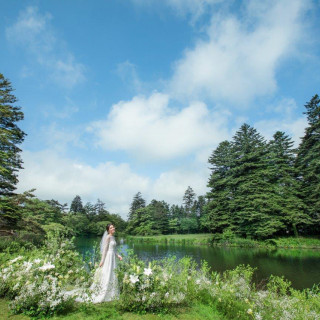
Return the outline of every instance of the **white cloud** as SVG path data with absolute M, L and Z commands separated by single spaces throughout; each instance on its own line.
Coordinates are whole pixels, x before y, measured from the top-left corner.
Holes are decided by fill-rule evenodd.
M 153 93 L 149 97 L 139 96 L 134 97 L 131 101 L 120 102 L 113 106 L 106 120 L 92 123 L 88 129 L 92 131 L 98 138 L 98 146 L 110 150 L 124 150 L 133 153 L 141 158 L 160 160 L 174 158 L 187 155 L 208 147 L 212 147 L 228 136 L 228 132 L 226 123 L 229 115 L 227 111 L 218 110 L 213 112 L 209 110 L 205 104 L 200 102 L 193 102 L 187 107 L 180 110 L 169 107 L 169 96 L 161 93 Z
M 24 160 L 24 170 L 21 170 L 19 177 L 18 191 L 22 192 L 33 188 L 37 189 L 35 194 L 42 199 L 49 199 L 53 198 L 63 202 L 71 202 L 75 195 L 79 194 L 84 201 L 89 201 L 94 202 L 99 198 L 106 202 L 107 207 L 111 212 L 120 213 L 125 217 L 134 194 L 140 190 L 143 192 L 148 189 L 150 183 L 148 178 L 133 173 L 129 165 L 125 163 L 116 164 L 112 162 L 101 163 L 94 167 L 87 164 L 63 157 L 62 155 L 56 152 L 47 150 L 36 152 L 25 151 L 22 156 Z
M 62 86 L 72 87 L 81 82 L 85 79 L 84 72 L 84 66 L 76 61 L 72 53 L 67 50 L 64 43 L 55 36 L 55 33 L 50 23 L 52 16 L 49 14 L 40 14 L 37 7 L 27 7 L 26 10 L 21 12 L 16 22 L 11 26 L 7 27 L 6 34 L 8 40 L 26 49 L 26 50 L 31 57 L 36 59 L 37 63 L 44 68 L 49 75 L 50 78 Z M 25 66 L 23 70 L 27 70 Z M 25 72 L 22 73 L 25 77 Z
M 223 2 L 223 0 L 165 0 L 160 2 L 160 3 L 170 7 L 172 9 L 180 16 L 185 16 L 189 14 L 192 16 L 191 23 L 196 22 L 203 14 L 208 13 L 208 10 L 214 5 L 218 3 Z M 159 4 L 159 0 L 131 0 L 137 5 L 150 7 L 154 7 Z
M 304 131 L 308 124 L 305 116 L 297 117 L 296 118 L 295 111 L 297 108 L 296 102 L 292 99 L 283 99 L 275 105 L 268 106 L 266 109 L 266 113 L 263 114 L 266 119 L 268 113 L 273 113 L 273 117 L 271 118 L 258 121 L 253 125 L 267 140 L 271 140 L 276 131 L 282 131 L 289 135 L 293 140 L 297 148 L 301 140 L 300 138 L 304 136 Z
M 143 85 L 140 79 L 136 70 L 136 66 L 130 62 L 126 61 L 119 64 L 118 63 L 117 69 L 117 73 L 123 82 L 129 86 L 136 92 L 142 92 L 143 90 Z
M 123 218 L 127 218 L 129 207 L 133 197 L 138 191 L 142 192 L 142 196 L 149 202 L 153 199 L 164 200 L 171 204 L 181 204 L 183 195 L 188 186 L 191 186 L 198 195 L 206 193 L 206 183 L 209 175 L 206 165 L 186 166 L 161 173 L 153 182 L 150 178 L 135 174 L 128 163 L 123 163 L 117 164 L 113 162 L 109 162 L 101 163 L 96 166 L 92 166 L 81 162 L 66 158 L 60 153 L 53 150 L 44 150 L 37 152 L 24 151 L 22 156 L 24 160 L 24 169 L 20 171 L 19 177 L 18 192 L 22 192 L 36 187 L 35 195 L 42 199 L 56 199 L 62 203 L 66 202 L 70 204 L 75 195 L 80 195 L 84 203 L 88 201 L 95 203 L 98 197 L 105 202 L 108 210 L 113 213 L 117 213 L 121 214 Z
M 190 185 L 197 195 L 204 195 L 207 191 L 206 185 L 209 177 L 210 173 L 205 164 L 199 164 L 197 165 L 185 166 L 181 168 L 173 169 L 169 171 L 161 173 L 154 183 L 152 187 L 152 195 L 154 195 L 155 199 L 164 200 L 171 204 L 176 204 L 181 205 L 184 193 Z
M 261 2 L 251 1 L 246 2 L 245 11 L 241 20 L 234 15 L 218 14 L 213 14 L 211 24 L 208 28 L 205 40 L 198 40 L 194 48 L 186 50 L 182 59 L 175 63 L 173 78 L 168 82 L 172 95 L 181 99 L 200 98 L 198 97 L 231 102 L 237 104 L 246 104 L 255 97 L 274 93 L 277 88 L 276 71 L 281 59 L 293 53 L 303 34 L 303 27 L 300 19 L 305 11 L 307 1 L 295 0 Z

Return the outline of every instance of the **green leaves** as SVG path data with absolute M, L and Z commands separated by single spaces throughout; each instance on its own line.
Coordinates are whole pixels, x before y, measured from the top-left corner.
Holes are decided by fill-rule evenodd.
M 208 203 L 206 207 L 207 215 L 201 220 L 211 231 L 220 233 L 229 230 L 243 236 L 263 239 L 275 235 L 288 232 L 297 234 L 297 230 L 311 223 L 311 218 L 305 213 L 305 204 L 299 196 L 300 183 L 297 179 L 298 173 L 294 166 L 296 151 L 293 147 L 293 141 L 283 132 L 277 131 L 269 143 L 253 128 L 245 124 L 240 127 L 231 141 L 222 141 L 209 159 L 212 171 L 208 185 L 210 189 L 207 195 Z
M 16 146 L 22 143 L 26 134 L 17 126 L 16 122 L 23 120 L 24 116 L 23 112 L 21 111 L 19 107 L 12 105 L 18 100 L 11 93 L 13 90 L 10 81 L 4 78 L 4 77 L 0 72 L 0 195 L 10 195 L 16 188 L 15 186 L 18 181 L 16 172 L 20 169 L 22 169 L 22 161 L 19 153 L 22 151 Z

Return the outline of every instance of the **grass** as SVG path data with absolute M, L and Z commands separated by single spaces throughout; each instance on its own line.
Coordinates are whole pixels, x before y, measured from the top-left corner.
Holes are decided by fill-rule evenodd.
M 183 244 L 206 245 L 210 244 L 212 243 L 213 235 L 208 233 L 204 234 L 183 234 L 165 235 L 143 236 L 127 236 L 127 240 L 137 242 L 160 243 L 166 243 Z
M 316 238 L 300 237 L 297 238 L 293 237 L 289 237 L 287 238 L 283 238 L 275 239 L 276 245 L 277 247 L 286 248 L 298 248 L 305 249 L 303 248 L 310 249 L 320 249 L 320 239 Z
M 129 313 L 127 312 L 123 313 L 118 311 L 115 303 L 102 303 L 104 304 L 85 306 L 79 306 L 73 311 L 63 315 L 55 316 L 50 319 L 55 320 L 102 320 L 106 319 L 119 320 L 154 320 L 158 319 L 167 320 L 227 320 L 227 318 L 221 314 L 212 306 L 201 304 L 197 304 L 188 308 L 182 308 L 176 309 L 169 313 L 159 314 L 151 314 L 153 313 L 143 314 Z M 4 299 L 0 299 L 0 319 L 23 320 L 28 320 L 32 318 L 24 315 L 15 315 L 11 314 L 8 305 L 8 301 Z
M 264 240 L 255 240 L 246 238 L 232 237 L 224 239 L 212 234 L 206 233 L 204 234 L 185 234 L 165 235 L 143 236 L 127 236 L 127 240 L 135 242 L 180 244 L 197 245 L 208 245 L 232 247 L 263 248 L 281 248 L 304 249 L 320 249 L 320 238 L 300 237 L 297 238 L 293 237 L 286 237 Z

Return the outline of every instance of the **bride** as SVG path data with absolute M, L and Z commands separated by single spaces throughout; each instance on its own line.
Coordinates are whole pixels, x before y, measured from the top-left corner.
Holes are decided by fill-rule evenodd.
M 115 229 L 114 224 L 108 224 L 105 231 L 100 244 L 100 249 L 102 257 L 98 268 L 95 273 L 93 282 L 89 290 L 90 294 L 89 295 L 81 288 L 77 288 L 70 291 L 66 291 L 63 293 L 67 296 L 73 296 L 76 298 L 75 301 L 80 302 L 86 302 L 90 301 L 94 303 L 99 303 L 116 299 L 119 295 L 119 292 L 117 278 L 115 270 L 116 268 L 116 255 L 122 261 L 122 257 L 116 253 L 116 242 L 114 237 Z
M 102 257 L 98 268 L 94 276 L 94 280 L 90 290 L 92 293 L 92 303 L 99 303 L 116 299 L 119 295 L 119 291 L 118 287 L 117 278 L 115 271 L 116 265 L 116 255 L 122 261 L 122 257 L 116 253 L 116 242 L 114 237 L 115 229 L 114 224 L 108 224 L 105 232 L 102 238 L 100 246 L 101 253 Z

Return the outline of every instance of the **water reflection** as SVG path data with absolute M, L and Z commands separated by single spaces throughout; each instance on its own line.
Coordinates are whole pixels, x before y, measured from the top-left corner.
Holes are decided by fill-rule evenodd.
M 271 274 L 284 277 L 292 282 L 292 286 L 298 289 L 310 288 L 315 284 L 320 283 L 320 250 L 270 250 L 246 248 L 196 246 L 165 244 L 127 243 L 118 238 L 119 250 L 121 250 L 124 256 L 129 248 L 142 259 L 146 261 L 172 256 L 176 256 L 179 259 L 185 256 L 191 256 L 198 264 L 203 260 L 207 261 L 213 271 L 222 272 L 229 269 L 233 269 L 240 264 L 249 265 L 257 269 L 254 280 L 258 283 L 268 278 Z M 94 244 L 101 240 L 97 238 L 82 238 L 76 239 L 76 246 L 81 253 L 88 252 L 93 253 Z

